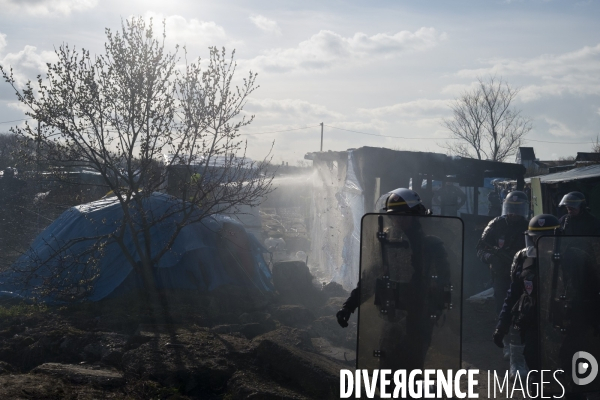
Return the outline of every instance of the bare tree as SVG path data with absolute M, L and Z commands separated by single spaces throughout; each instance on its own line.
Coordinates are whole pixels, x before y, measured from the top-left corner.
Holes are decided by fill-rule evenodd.
M 61 285 L 60 291 L 78 298 L 87 291 L 97 274 L 93 267 L 108 243 L 116 243 L 149 290 L 155 288 L 153 268 L 169 250 L 183 228 L 220 212 L 231 211 L 242 205 L 256 206 L 271 189 L 272 174 L 266 172 L 268 158 L 256 163 L 246 157 L 246 144 L 240 140 L 239 131 L 254 119 L 240 116 L 248 97 L 256 88 L 256 75 L 251 72 L 236 87 L 234 80 L 236 69 L 233 52 L 229 57 L 224 49 L 210 48 L 210 56 L 202 69 L 199 61 L 188 63 L 185 49 L 183 66 L 176 47 L 172 53 L 165 48 L 165 27 L 159 39 L 154 34 L 152 21 L 148 24 L 140 17 L 122 22 L 122 30 L 114 33 L 107 29 L 104 53 L 93 57 L 85 48 L 79 51 L 65 43 L 56 50 L 58 62 L 47 65 L 47 74 L 19 89 L 11 70 L 1 68 L 4 79 L 15 89 L 18 100 L 29 109 L 28 115 L 41 123 L 43 129 L 13 128 L 13 132 L 25 141 L 40 143 L 47 151 L 31 156 L 55 166 L 85 167 L 98 173 L 121 207 L 123 219 L 111 229 L 93 237 L 78 239 L 90 243 L 82 257 L 70 255 L 70 261 L 61 263 L 63 269 L 45 281 L 44 294 Z M 144 208 L 148 198 L 165 187 L 171 169 L 184 169 L 190 178 L 177 181 L 177 189 L 183 198 L 159 215 Z M 86 288 L 64 289 L 64 277 L 81 271 L 81 262 L 91 265 L 81 280 Z M 151 233 L 152 227 L 158 226 L 174 219 L 168 240 L 158 243 Z M 72 243 L 57 244 L 54 257 L 65 258 Z M 31 276 L 45 263 L 40 259 L 32 268 Z M 126 238 L 133 239 L 134 249 L 126 247 Z
M 444 119 L 442 125 L 451 131 L 454 141 L 441 145 L 452 154 L 467 157 L 497 161 L 503 161 L 508 157 L 514 154 L 521 145 L 524 137 L 533 127 L 530 119 L 521 115 L 521 111 L 511 106 L 519 91 L 518 87 L 514 88 L 500 78 L 491 77 L 486 81 L 478 77 L 478 85 L 474 90 L 465 92 L 450 105 L 454 117 L 450 119 Z
M 595 141 L 593 142 L 592 143 L 592 152 L 599 153 L 600 153 L 600 140 L 598 134 L 597 137 Z

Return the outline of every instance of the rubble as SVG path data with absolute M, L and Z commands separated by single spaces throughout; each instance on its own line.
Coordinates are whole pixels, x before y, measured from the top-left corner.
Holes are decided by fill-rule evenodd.
M 344 298 L 329 296 L 343 293 L 333 286 L 324 292 L 313 284 L 313 278 L 303 261 L 276 263 L 274 271 L 277 292 L 272 295 L 226 287 L 200 296 L 177 293 L 170 298 L 168 309 L 151 314 L 147 306 L 132 299 L 114 299 L 94 304 L 65 306 L 49 309 L 42 308 L 0 321 L 0 398 L 157 398 L 208 399 L 226 398 L 235 399 L 339 399 L 339 369 L 353 367 L 356 332 L 354 321 L 349 329 L 340 329 L 333 315 Z

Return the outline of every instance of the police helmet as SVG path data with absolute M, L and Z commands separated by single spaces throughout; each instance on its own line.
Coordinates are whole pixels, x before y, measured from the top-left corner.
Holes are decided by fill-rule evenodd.
M 527 257 L 536 257 L 535 245 L 538 238 L 542 236 L 554 235 L 556 230 L 560 225 L 558 218 L 550 214 L 541 214 L 534 217 L 530 220 L 526 234 Z
M 529 212 L 529 203 L 527 195 L 521 191 L 514 191 L 509 193 L 508 193 L 506 197 L 503 202 L 502 215 L 519 215 L 527 219 Z
M 413 190 L 403 188 L 399 188 L 390 192 L 385 201 L 385 212 L 391 213 L 421 215 L 428 215 L 430 213 L 422 203 L 420 196 Z
M 550 235 L 554 233 L 555 228 L 558 228 L 560 225 L 558 218 L 553 215 L 549 214 L 541 214 L 532 218 L 529 223 L 528 228 L 527 234 L 530 236 L 535 236 Z
M 564 206 L 572 208 L 584 209 L 586 204 L 585 196 L 580 192 L 573 191 L 569 193 L 564 196 L 558 206 Z

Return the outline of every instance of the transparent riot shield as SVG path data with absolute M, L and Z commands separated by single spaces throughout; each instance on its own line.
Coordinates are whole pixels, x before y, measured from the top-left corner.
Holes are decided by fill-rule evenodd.
M 461 353 L 461 297 L 463 245 L 463 223 L 459 218 L 378 214 L 367 214 L 362 218 L 360 273 L 360 300 L 358 327 L 357 367 L 361 369 L 407 369 L 459 369 Z
M 565 371 L 556 375 L 562 387 L 553 379 L 543 387 L 546 394 L 561 393 L 564 389 L 567 394 L 595 392 L 600 390 L 600 378 L 598 368 L 600 357 L 600 237 L 550 236 L 540 238 L 537 243 L 538 264 L 539 338 L 540 370 Z

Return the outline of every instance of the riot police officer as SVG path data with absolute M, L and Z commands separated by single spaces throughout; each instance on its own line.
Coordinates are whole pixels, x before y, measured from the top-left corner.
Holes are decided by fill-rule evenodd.
M 447 216 L 457 216 L 458 210 L 467 202 L 467 198 L 464 192 L 451 181 L 446 181 L 444 185 L 439 189 L 434 197 L 438 200 L 441 208 L 441 214 Z
M 513 354 L 521 351 L 528 368 L 532 370 L 539 370 L 538 361 L 538 328 L 536 296 L 539 289 L 535 287 L 536 278 L 538 273 L 536 260 L 537 256 L 535 245 L 540 236 L 554 235 L 556 229 L 560 227 L 558 219 L 554 216 L 549 214 L 542 214 L 532 218 L 528 225 L 526 236 L 526 247 L 516 253 L 511 268 L 510 276 L 511 282 L 504 301 L 493 337 L 494 343 L 499 347 L 504 348 L 503 338 L 509 331 L 511 324 L 520 332 L 522 348 L 511 345 L 511 367 L 510 374 L 514 376 L 515 372 L 526 373 L 525 369 L 516 358 L 522 354 Z
M 377 362 L 378 368 L 395 370 L 400 369 L 424 369 L 426 356 L 432 340 L 432 335 L 437 319 L 441 316 L 450 300 L 450 265 L 443 240 L 436 236 L 426 234 L 423 227 L 427 225 L 428 218 L 418 218 L 430 214 L 415 191 L 400 188 L 390 192 L 385 201 L 385 209 L 389 217 L 373 215 L 365 217 L 373 221 L 379 221 L 379 230 L 373 229 L 370 235 L 361 237 L 361 246 L 370 254 L 377 248 L 381 253 L 373 257 L 367 256 L 368 261 L 364 263 L 361 259 L 361 276 L 359 284 L 337 314 L 338 323 L 343 327 L 347 326 L 349 317 L 366 298 L 374 301 L 368 305 L 377 307 L 377 314 L 386 321 L 383 325 L 380 332 L 369 337 L 378 340 L 378 349 L 384 349 Z M 378 243 L 373 246 L 365 243 Z M 368 310 L 364 318 L 368 318 Z
M 526 194 L 520 191 L 513 191 L 503 200 L 502 215 L 491 220 L 484 231 L 476 249 L 478 258 L 489 266 L 492 275 L 495 301 L 496 305 L 496 316 L 500 311 L 507 291 L 510 285 L 510 269 L 514 256 L 522 247 L 523 232 L 527 230 L 527 217 L 529 213 L 529 203 Z
M 432 213 L 423 205 L 419 195 L 413 190 L 402 188 L 398 188 L 391 192 L 385 200 L 384 210 L 391 214 L 416 215 L 429 215 Z M 350 296 L 343 305 L 342 309 L 339 310 L 336 315 L 339 325 L 344 328 L 348 326 L 348 321 L 351 315 L 360 304 L 360 280 L 356 288 L 352 291 Z
M 566 235 L 600 235 L 600 223 L 590 212 L 589 208 L 587 207 L 586 200 L 583 194 L 579 192 L 570 192 L 564 196 L 559 204 L 559 207 L 566 207 L 567 213 L 560 218 L 560 225 Z
M 489 206 L 488 211 L 488 216 L 493 216 L 495 217 L 501 215 L 502 211 L 502 200 L 496 188 L 493 189 L 488 195 Z

